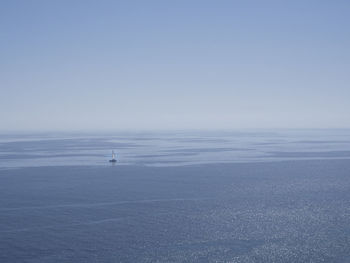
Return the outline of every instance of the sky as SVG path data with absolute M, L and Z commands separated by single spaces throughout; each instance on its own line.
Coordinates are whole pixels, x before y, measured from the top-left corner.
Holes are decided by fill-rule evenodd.
M 208 129 L 285 128 L 350 128 L 350 1 L 334 0 L 263 0 L 172 0 L 122 1 L 94 0 L 1 0 L 0 8 L 0 131 L 99 130 Z

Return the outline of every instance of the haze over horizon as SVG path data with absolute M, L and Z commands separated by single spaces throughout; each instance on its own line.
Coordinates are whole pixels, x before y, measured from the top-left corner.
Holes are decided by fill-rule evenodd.
M 349 50 L 350 42 L 350 1 L 344 1 L 158 1 L 15 1 L 0 2 L 0 25 L 1 29 L 0 58 L 0 132 L 16 130 L 106 130 L 194 129 L 291 128 L 350 128 Z

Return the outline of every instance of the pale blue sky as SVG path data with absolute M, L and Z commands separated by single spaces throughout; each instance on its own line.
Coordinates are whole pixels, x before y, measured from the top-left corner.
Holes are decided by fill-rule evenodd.
M 122 1 L 3 0 L 0 4 L 0 131 L 17 130 L 56 130 L 199 129 L 284 128 L 350 128 L 350 1 L 332 0 L 276 1 L 224 0 Z

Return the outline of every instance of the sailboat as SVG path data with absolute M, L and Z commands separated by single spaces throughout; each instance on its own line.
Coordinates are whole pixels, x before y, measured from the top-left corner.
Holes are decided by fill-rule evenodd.
M 112 151 L 112 159 L 108 161 L 114 163 L 118 161 L 116 160 L 114 151 Z

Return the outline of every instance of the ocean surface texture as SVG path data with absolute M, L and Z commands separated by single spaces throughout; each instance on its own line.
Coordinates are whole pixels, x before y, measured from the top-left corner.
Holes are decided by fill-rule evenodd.
M 279 131 L 135 133 L 97 134 L 0 134 L 0 263 L 33 262 L 73 262 L 77 263 L 104 262 L 281 262 L 350 262 L 350 130 L 283 130 Z M 108 163 L 113 149 L 117 154 L 118 164 Z

